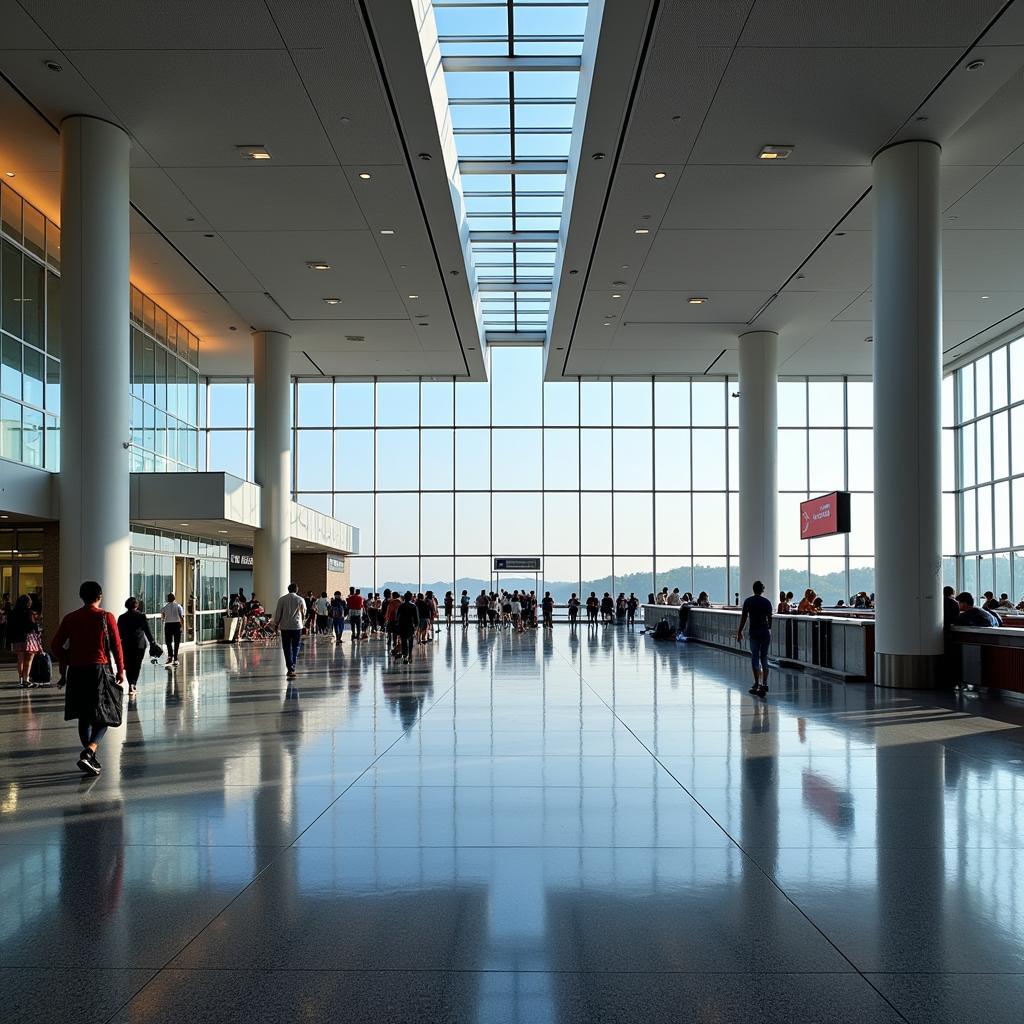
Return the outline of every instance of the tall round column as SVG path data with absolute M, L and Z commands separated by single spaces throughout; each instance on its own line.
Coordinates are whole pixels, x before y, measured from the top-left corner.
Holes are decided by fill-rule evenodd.
M 291 575 L 291 489 L 292 437 L 290 411 L 290 336 L 278 332 L 267 331 L 253 333 L 254 359 L 254 481 L 261 487 L 261 528 L 255 532 L 254 551 L 254 591 L 268 608 L 286 591 Z
M 130 424 L 129 243 L 129 136 L 117 126 L 95 117 L 74 115 L 61 122 L 61 329 L 62 333 L 60 515 L 60 612 L 79 607 L 78 589 L 83 580 L 94 579 L 104 587 L 106 606 L 116 609 L 130 592 L 129 455 Z
M 760 331 L 746 333 L 739 338 L 739 509 L 740 587 L 741 599 L 749 593 L 751 584 L 758 579 L 764 582 L 768 598 L 774 601 L 779 586 L 777 526 L 777 394 L 778 336 L 773 332 Z
M 895 144 L 876 155 L 873 162 L 873 301 L 876 647 L 875 684 L 893 687 L 925 687 L 935 685 L 940 677 L 943 646 L 941 576 L 941 233 L 939 215 L 940 146 L 927 140 Z

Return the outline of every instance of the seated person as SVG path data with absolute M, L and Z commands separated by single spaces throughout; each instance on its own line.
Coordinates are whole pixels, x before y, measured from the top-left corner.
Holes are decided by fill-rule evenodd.
M 823 611 L 823 599 L 819 596 L 814 597 L 813 605 L 814 613 L 817 614 L 821 614 Z
M 997 605 L 997 602 L 992 591 L 986 591 L 984 594 L 984 600 L 982 604 L 982 608 L 987 611 L 991 611 L 995 609 Z
M 780 590 L 779 601 L 777 607 L 777 614 L 790 614 L 791 608 L 786 592 Z
M 996 607 L 996 611 L 1014 611 L 1014 606 L 1006 593 L 1002 593 Z
M 799 603 L 797 610 L 797 614 L 804 615 L 812 615 L 816 613 L 814 603 L 816 595 L 813 589 L 807 588 L 804 596 Z
M 835 607 L 838 609 L 845 609 L 846 605 L 843 599 L 839 599 Z
M 999 619 L 993 614 L 985 609 L 976 607 L 973 595 L 965 591 L 957 596 L 960 612 L 954 625 L 973 627 L 997 627 L 1001 625 Z
M 704 591 L 701 591 L 696 602 L 696 606 L 700 608 L 708 608 L 712 607 L 708 594 Z

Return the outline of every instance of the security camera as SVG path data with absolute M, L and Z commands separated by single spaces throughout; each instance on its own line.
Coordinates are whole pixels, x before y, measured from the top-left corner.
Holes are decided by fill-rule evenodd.
M 124 450 L 128 450 L 130 449 L 132 445 L 130 441 L 125 441 L 121 443 Z

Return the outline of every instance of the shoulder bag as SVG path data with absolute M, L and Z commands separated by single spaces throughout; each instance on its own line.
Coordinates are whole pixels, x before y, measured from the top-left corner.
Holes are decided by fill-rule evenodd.
M 103 643 L 107 661 L 98 667 L 97 722 L 112 727 L 120 727 L 123 720 L 123 688 L 118 682 L 112 662 L 113 658 L 107 612 L 102 611 Z

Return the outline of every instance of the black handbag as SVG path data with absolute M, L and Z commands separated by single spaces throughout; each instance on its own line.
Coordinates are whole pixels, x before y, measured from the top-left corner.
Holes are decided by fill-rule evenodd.
M 110 662 L 112 652 L 106 612 L 102 612 L 104 647 L 107 659 L 104 665 L 100 666 L 101 670 L 97 698 L 97 722 L 112 727 L 121 727 L 123 719 L 123 688 L 119 683 Z
M 33 659 L 30 670 L 30 681 L 36 683 L 49 684 L 52 679 L 52 662 L 49 654 L 42 652 L 38 652 Z
M 149 644 L 149 656 L 155 660 L 163 656 L 165 650 L 159 644 L 154 641 Z

